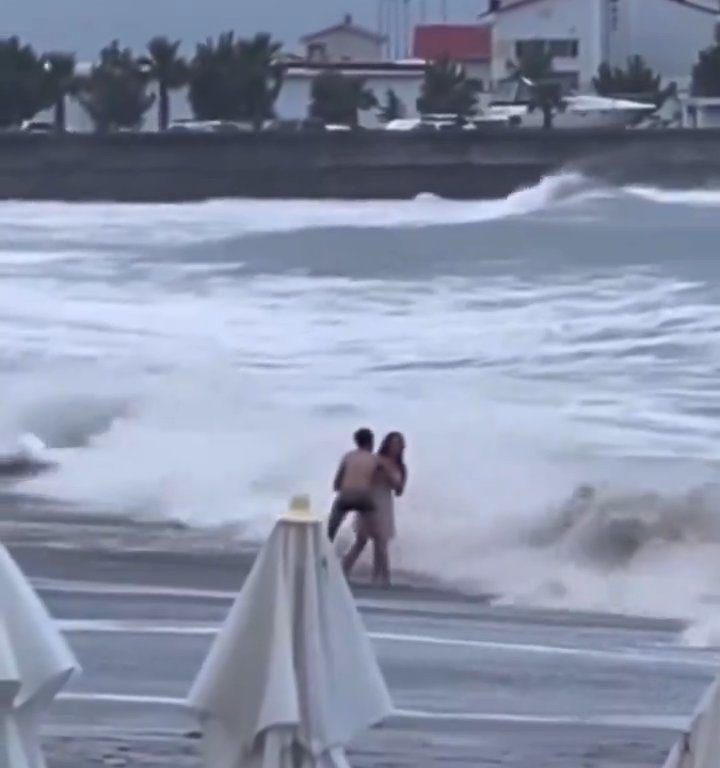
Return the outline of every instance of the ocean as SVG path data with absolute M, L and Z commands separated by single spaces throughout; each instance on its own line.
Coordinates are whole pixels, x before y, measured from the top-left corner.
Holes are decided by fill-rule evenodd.
M 176 520 L 209 535 L 261 541 L 293 493 L 306 492 L 324 515 L 335 465 L 358 425 L 406 433 L 410 484 L 399 506 L 394 565 L 408 577 L 493 595 L 497 603 L 684 619 L 686 644 L 705 646 L 720 642 L 720 487 L 718 483 L 720 328 L 720 267 L 718 247 L 720 191 L 609 187 L 566 173 L 498 201 L 454 202 L 426 196 L 406 202 L 220 201 L 175 206 L 0 202 L 0 444 L 10 453 L 23 433 L 40 437 L 59 470 L 2 489 L 10 494 L 40 496 L 88 514 L 128 515 L 139 520 Z

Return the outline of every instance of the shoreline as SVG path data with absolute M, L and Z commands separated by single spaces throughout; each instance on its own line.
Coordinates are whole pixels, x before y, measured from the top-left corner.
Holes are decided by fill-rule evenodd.
M 70 582 L 133 583 L 143 575 L 157 587 L 177 587 L 194 590 L 213 600 L 213 593 L 235 592 L 249 572 L 263 542 L 242 538 L 241 526 L 229 525 L 201 528 L 163 519 L 145 519 L 114 513 L 81 511 L 42 496 L 26 496 L 0 491 L 0 542 L 8 548 L 26 573 L 32 573 L 41 584 Z M 389 599 L 445 599 L 475 607 L 482 607 L 497 613 L 537 615 L 542 622 L 564 622 L 573 616 L 580 622 L 622 627 L 658 627 L 680 633 L 689 623 L 677 618 L 594 610 L 505 604 L 497 603 L 499 595 L 450 584 L 420 574 L 398 570 L 391 588 L 378 588 L 369 583 L 370 565 L 361 561 L 351 582 L 352 589 L 358 596 L 382 594 Z

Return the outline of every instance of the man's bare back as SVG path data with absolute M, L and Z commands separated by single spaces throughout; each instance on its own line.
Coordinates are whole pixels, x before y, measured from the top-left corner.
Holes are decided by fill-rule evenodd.
M 379 459 L 377 455 L 363 449 L 356 449 L 349 452 L 342 458 L 339 468 L 335 490 L 342 493 L 349 492 L 370 492 L 374 478 L 379 466 Z
M 375 504 L 372 490 L 373 480 L 381 462 L 380 458 L 373 453 L 374 436 L 368 428 L 360 428 L 353 436 L 357 447 L 344 455 L 340 463 L 333 482 L 333 488 L 336 493 L 328 524 L 328 536 L 333 541 L 346 515 L 350 512 L 365 514 L 374 512 Z

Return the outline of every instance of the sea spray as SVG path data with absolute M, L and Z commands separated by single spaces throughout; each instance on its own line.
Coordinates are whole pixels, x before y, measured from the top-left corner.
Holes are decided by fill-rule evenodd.
M 222 201 L 174 206 L 136 206 L 0 203 L 0 331 L 2 335 L 0 437 L 9 446 L 28 430 L 48 445 L 59 469 L 15 489 L 56 498 L 79 509 L 182 521 L 216 536 L 260 540 L 293 493 L 310 492 L 320 512 L 329 504 L 335 464 L 359 424 L 407 433 L 410 483 L 398 506 L 398 530 L 392 556 L 398 569 L 515 603 L 681 616 L 711 622 L 718 589 L 715 480 L 720 408 L 717 386 L 719 288 L 714 266 L 717 225 L 712 207 L 649 200 L 566 173 L 499 201 L 461 202 L 433 199 L 399 202 Z M 579 484 L 589 484 L 598 491 L 592 506 L 574 522 L 563 517 Z

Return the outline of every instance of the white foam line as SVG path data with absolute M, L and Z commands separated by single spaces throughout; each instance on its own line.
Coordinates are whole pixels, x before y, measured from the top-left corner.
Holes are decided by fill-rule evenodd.
M 440 712 L 406 709 L 396 709 L 393 713 L 395 717 L 419 720 L 435 720 L 469 722 L 480 722 L 544 724 L 615 727 L 644 727 L 676 730 L 681 730 L 687 726 L 687 718 L 675 716 L 629 715 L 597 715 L 587 716 L 565 715 L 551 715 L 496 713 Z
M 124 596 L 136 596 L 152 598 L 170 597 L 233 600 L 237 595 L 237 591 L 207 590 L 188 588 L 179 588 L 155 586 L 149 587 L 141 585 L 129 584 L 57 580 L 40 578 L 30 578 L 31 582 L 36 589 L 45 593 L 82 594 Z
M 83 693 L 73 692 L 67 692 L 61 693 L 55 699 L 59 701 L 78 702 L 88 702 L 155 705 L 177 708 L 188 709 L 187 699 L 171 697 L 125 694 L 102 693 L 96 692 Z
M 428 711 L 400 708 L 393 711 L 392 717 L 399 719 L 414 720 L 439 720 L 447 722 L 472 722 L 567 725 L 618 727 L 648 727 L 664 729 L 683 729 L 687 723 L 687 718 L 667 716 L 638 716 L 634 715 L 590 716 L 586 717 L 557 715 L 551 716 L 532 714 L 458 712 Z M 161 696 L 91 692 L 85 693 L 60 693 L 56 700 L 71 702 L 83 702 L 117 704 L 131 704 L 161 706 L 190 711 L 187 700 L 183 698 Z
M 190 598 L 214 600 L 232 601 L 237 597 L 238 591 L 212 590 L 155 586 L 147 586 L 132 584 L 47 579 L 38 577 L 29 579 L 36 589 L 46 594 L 58 593 L 63 594 L 98 595 L 119 597 L 174 598 Z M 369 598 L 360 598 L 355 601 L 361 608 L 399 612 L 415 612 L 419 608 L 428 613 L 433 612 L 427 601 L 404 604 L 396 600 L 381 600 Z
M 380 632 L 370 632 L 369 637 L 376 641 L 402 643 L 483 650 L 593 658 L 614 661 L 658 664 L 662 662 L 704 667 L 712 666 L 710 661 L 690 658 L 670 658 L 655 654 L 640 654 L 635 652 L 598 650 L 589 648 L 572 648 L 557 646 L 491 641 Z M 153 624 L 140 620 L 123 620 L 81 619 L 79 620 L 62 620 L 58 622 L 63 631 L 69 633 L 95 633 L 194 636 L 216 636 L 220 626 L 213 624 Z
M 191 636 L 215 636 L 220 628 L 214 624 L 186 624 L 182 625 L 160 624 L 154 625 L 142 621 L 130 620 L 115 621 L 111 620 L 92 620 L 61 620 L 57 622 L 62 630 L 67 633 L 98 633 L 121 634 L 166 635 Z

